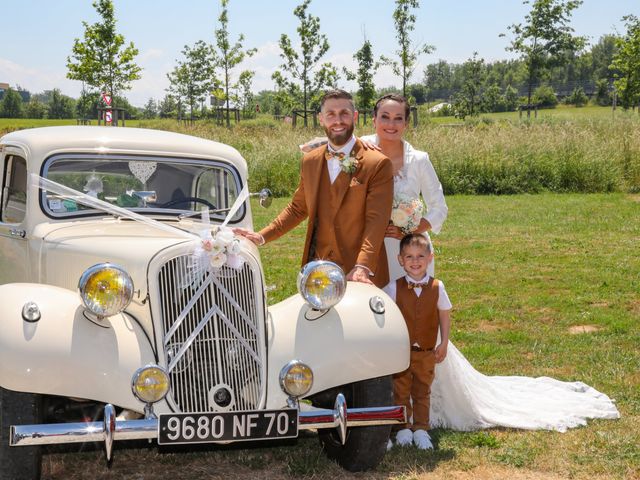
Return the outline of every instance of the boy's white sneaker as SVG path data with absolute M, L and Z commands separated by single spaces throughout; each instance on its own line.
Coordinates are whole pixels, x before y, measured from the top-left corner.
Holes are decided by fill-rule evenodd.
M 401 430 L 397 432 L 396 437 L 396 441 L 397 445 L 404 447 L 411 445 L 413 440 L 413 433 L 410 429 L 406 428 Z
M 433 449 L 433 445 L 430 438 L 429 434 L 424 430 L 420 429 L 413 432 L 413 442 L 417 448 L 422 450 Z

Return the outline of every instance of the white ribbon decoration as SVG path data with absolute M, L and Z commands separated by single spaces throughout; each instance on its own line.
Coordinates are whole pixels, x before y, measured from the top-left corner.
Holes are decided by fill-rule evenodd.
M 215 235 L 211 236 L 211 222 L 209 209 L 203 210 L 202 219 L 204 226 L 200 234 L 189 232 L 107 202 L 65 186 L 31 172 L 30 177 L 30 183 L 32 187 L 42 189 L 73 201 L 107 213 L 117 217 L 127 218 L 159 230 L 190 240 L 199 240 L 195 246 L 190 267 L 189 278 L 182 282 L 184 288 L 191 286 L 196 282 L 199 275 L 206 269 L 212 271 L 220 266 L 213 265 L 212 257 L 203 246 L 205 241 L 214 241 L 219 232 L 223 237 L 233 236 L 231 229 L 226 226 L 249 196 L 247 184 L 242 189 L 221 225 L 217 227 Z M 240 241 L 234 239 L 237 250 L 226 256 L 229 260 L 229 266 L 236 269 L 242 268 L 244 261 L 240 255 Z

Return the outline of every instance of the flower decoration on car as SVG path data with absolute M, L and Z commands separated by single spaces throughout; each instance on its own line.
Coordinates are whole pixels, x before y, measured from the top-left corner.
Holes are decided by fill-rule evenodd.
M 230 228 L 221 226 L 213 228 L 213 234 L 211 229 L 201 232 L 201 241 L 194 254 L 198 264 L 204 267 L 208 266 L 210 270 L 216 270 L 221 268 L 225 265 L 235 269 L 240 269 L 244 263 L 244 258 L 240 255 L 241 249 L 240 240 L 236 237 Z
M 392 207 L 391 219 L 391 223 L 401 229 L 404 234 L 412 233 L 418 226 L 422 217 L 423 209 L 424 207 L 422 202 L 419 198 L 411 197 L 401 194 L 394 196 Z

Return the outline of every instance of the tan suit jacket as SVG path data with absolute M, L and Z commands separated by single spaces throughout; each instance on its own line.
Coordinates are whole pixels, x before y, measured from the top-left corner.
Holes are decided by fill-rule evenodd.
M 386 228 L 390 219 L 393 195 L 393 174 L 390 160 L 378 151 L 366 150 L 362 147 L 361 141 L 357 139 L 352 153 L 358 161 L 357 169 L 351 175 L 341 171 L 334 183 L 337 194 L 337 208 L 332 213 L 336 242 L 335 249 L 340 252 L 344 264 L 340 265 L 347 274 L 356 264 L 369 268 L 374 275 L 372 281 L 380 288 L 388 283 L 388 266 L 383 242 Z M 331 208 L 328 199 L 319 198 L 319 186 L 323 168 L 328 169 L 324 156 L 327 147 L 323 146 L 305 154 L 302 160 L 300 183 L 291 201 L 273 222 L 260 231 L 266 242 L 273 241 L 292 229 L 305 219 L 309 218 L 302 261 L 303 265 L 309 261 L 309 251 L 318 209 L 323 208 Z

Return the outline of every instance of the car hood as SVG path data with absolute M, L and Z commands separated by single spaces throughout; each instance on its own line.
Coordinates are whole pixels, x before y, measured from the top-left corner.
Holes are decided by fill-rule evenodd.
M 137 297 L 144 299 L 147 294 L 147 268 L 151 259 L 159 252 L 174 245 L 197 240 L 189 240 L 177 230 L 175 235 L 137 222 L 109 219 L 41 225 L 35 232 L 35 237 L 41 239 L 32 251 L 37 250 L 38 259 L 36 266 L 40 283 L 50 284 L 73 290 L 77 288 L 79 278 L 86 269 L 98 263 L 110 262 L 123 267 L 132 277 Z

